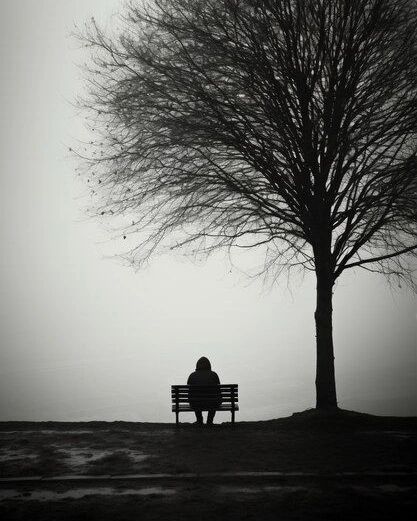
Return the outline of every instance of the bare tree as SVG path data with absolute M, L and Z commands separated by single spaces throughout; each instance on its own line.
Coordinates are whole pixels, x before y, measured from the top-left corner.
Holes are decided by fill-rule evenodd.
M 168 239 L 173 248 L 192 244 L 196 251 L 208 253 L 220 247 L 250 247 L 268 245 L 268 268 L 279 263 L 314 270 L 317 278 L 317 307 L 315 313 L 317 345 L 316 408 L 337 408 L 332 330 L 332 296 L 335 282 L 345 269 L 359 267 L 392 275 L 412 283 L 412 261 L 417 249 L 417 96 L 417 13 L 415 0 L 154 0 L 145 5 L 133 1 L 127 5 L 116 33 L 103 32 L 93 20 L 81 36 L 91 50 L 92 61 L 88 68 L 89 94 L 85 103 L 99 138 L 93 142 L 89 164 L 97 176 L 98 214 L 135 215 L 125 234 L 147 231 L 146 239 L 131 251 L 133 260 L 145 259 Z

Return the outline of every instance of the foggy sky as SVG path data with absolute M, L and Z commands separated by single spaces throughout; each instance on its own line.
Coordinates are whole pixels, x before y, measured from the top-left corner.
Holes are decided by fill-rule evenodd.
M 156 258 L 147 269 L 137 272 L 106 256 L 117 251 L 119 244 L 100 223 L 88 219 L 82 209 L 89 202 L 88 193 L 74 175 L 75 164 L 67 150 L 83 132 L 82 119 L 71 104 L 82 91 L 81 74 L 76 65 L 84 57 L 76 42 L 69 37 L 75 22 L 81 24 L 93 16 L 100 21 L 108 20 L 121 4 L 120 0 L 1 0 L 1 154 L 1 276 L 0 420 L 94 420 L 173 421 L 170 405 L 170 384 L 185 382 L 198 357 L 206 355 L 224 383 L 239 383 L 241 411 L 237 415 L 238 420 L 271 419 L 314 406 L 315 338 L 313 315 L 315 304 L 315 279 L 311 274 L 293 279 L 288 290 L 285 275 L 272 289 L 264 288 L 260 280 L 250 283 L 221 253 L 204 264 L 195 264 L 176 255 Z M 382 277 L 359 271 L 343 275 L 336 287 L 334 307 L 335 355 L 338 398 L 340 407 L 378 414 L 417 415 L 416 379 L 417 363 L 416 297 L 411 292 L 397 288 L 393 292 Z M 244 264 L 259 264 L 259 254 L 254 250 Z M 216 421 L 229 420 L 229 414 L 219 413 Z M 182 420 L 193 421 L 192 416 L 182 415 Z

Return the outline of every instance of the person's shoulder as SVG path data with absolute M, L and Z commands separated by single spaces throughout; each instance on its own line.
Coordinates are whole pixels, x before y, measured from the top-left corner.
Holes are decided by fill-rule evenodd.
M 191 381 L 195 379 L 196 375 L 196 371 L 195 371 L 191 373 L 188 378 L 187 382 L 190 383 L 191 383 Z

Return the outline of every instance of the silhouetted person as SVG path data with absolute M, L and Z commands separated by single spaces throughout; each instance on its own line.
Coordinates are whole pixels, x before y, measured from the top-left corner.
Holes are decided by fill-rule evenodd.
M 212 425 L 215 414 L 215 410 L 221 403 L 221 394 L 219 386 L 220 382 L 218 374 L 211 370 L 211 365 L 209 360 L 205 357 L 201 357 L 197 362 L 195 371 L 188 377 L 187 384 L 191 386 L 189 393 L 189 401 L 190 405 L 194 410 L 198 424 L 203 424 L 203 418 L 202 411 L 208 409 L 207 424 Z M 204 388 L 198 386 L 217 386 Z M 195 389 L 191 388 L 195 385 Z

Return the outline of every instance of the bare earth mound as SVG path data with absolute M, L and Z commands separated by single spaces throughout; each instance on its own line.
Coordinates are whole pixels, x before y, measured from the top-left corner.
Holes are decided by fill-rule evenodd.
M 0 424 L 0 513 L 2 519 L 59 520 L 202 519 L 369 519 L 406 519 L 416 505 L 417 450 L 417 418 L 378 417 L 346 411 L 323 413 L 310 410 L 286 418 L 261 422 L 224 423 L 208 429 L 185 423 L 180 425 L 118 422 L 5 422 Z

